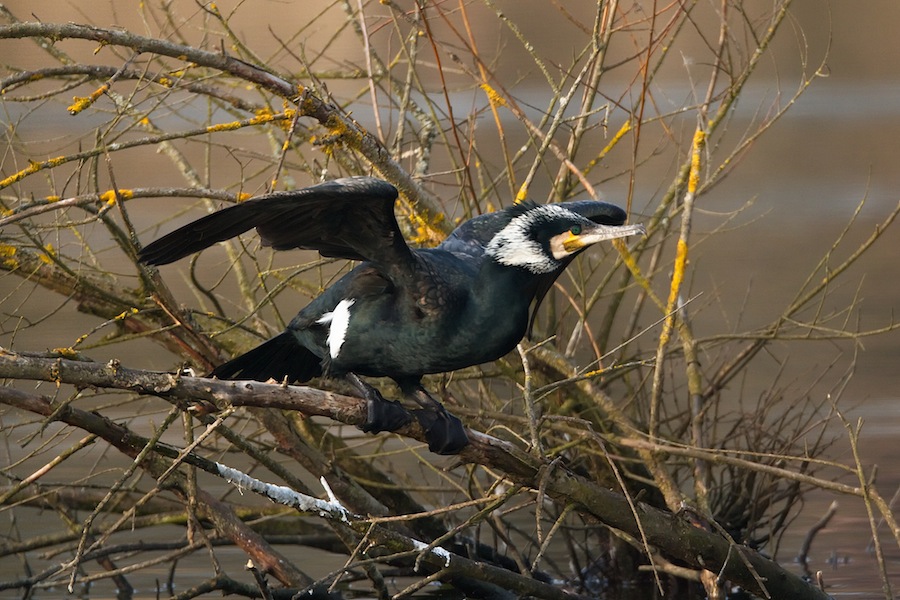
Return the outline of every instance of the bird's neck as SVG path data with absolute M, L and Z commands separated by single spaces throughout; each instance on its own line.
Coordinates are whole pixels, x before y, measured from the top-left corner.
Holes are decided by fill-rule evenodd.
M 503 265 L 490 258 L 482 262 L 477 276 L 472 296 L 478 304 L 490 313 L 498 314 L 497 308 L 501 307 L 513 317 L 526 320 L 530 306 L 536 294 L 538 279 L 534 274 L 523 268 Z

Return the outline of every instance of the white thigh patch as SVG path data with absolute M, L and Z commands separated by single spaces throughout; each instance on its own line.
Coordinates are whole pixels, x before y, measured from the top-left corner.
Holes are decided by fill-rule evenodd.
M 326 342 L 328 343 L 330 358 L 336 359 L 345 340 L 350 318 L 350 307 L 355 303 L 355 299 L 345 299 L 340 301 L 333 311 L 323 314 L 317 321 L 319 324 L 330 324 Z

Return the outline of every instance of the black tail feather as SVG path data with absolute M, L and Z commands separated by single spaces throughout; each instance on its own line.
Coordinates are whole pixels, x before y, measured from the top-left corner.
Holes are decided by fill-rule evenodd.
M 290 332 L 286 331 L 255 348 L 217 367 L 208 376 L 223 379 L 247 379 L 261 381 L 272 379 L 280 382 L 287 378 L 288 382 L 304 382 L 321 374 L 321 359 L 299 343 Z

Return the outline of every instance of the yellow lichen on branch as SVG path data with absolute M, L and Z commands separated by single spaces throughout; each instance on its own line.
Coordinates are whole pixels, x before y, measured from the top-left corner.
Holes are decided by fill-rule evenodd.
M 282 128 L 286 132 L 291 132 L 292 125 L 297 116 L 297 112 L 296 109 L 290 108 L 284 108 L 283 113 L 282 111 L 283 118 L 281 118 L 276 122 L 278 126 Z M 286 144 L 287 142 L 290 140 L 286 140 Z
M 110 205 L 114 205 L 119 197 L 124 200 L 131 199 L 134 194 L 133 190 L 127 189 L 121 189 L 117 190 L 109 190 L 99 195 L 100 199 Z
M 419 211 L 411 210 L 407 217 L 415 229 L 415 233 L 410 241 L 415 245 L 434 245 L 441 242 L 444 239 L 445 235 L 440 226 L 444 218 L 444 214 L 438 214 L 430 221 L 423 216 Z
M 507 103 L 505 99 L 492 87 L 486 83 L 482 83 L 480 86 L 481 88 L 486 94 L 489 100 L 493 106 L 505 106 Z
M 253 117 L 249 119 L 239 120 L 207 126 L 205 130 L 209 133 L 231 131 L 250 126 L 254 126 L 274 122 L 279 122 L 293 119 L 293 111 L 288 111 L 276 114 L 266 110 L 261 110 Z
M 691 164 L 688 181 L 688 192 L 691 202 L 698 187 L 699 182 L 702 150 L 705 145 L 706 134 L 704 130 L 698 127 L 695 133 L 692 146 L 692 151 Z
M 101 86 L 87 97 L 74 96 L 73 103 L 67 109 L 70 114 L 74 116 L 90 106 L 102 95 L 109 90 L 109 84 L 107 83 Z
M 44 246 L 43 250 L 39 256 L 39 260 L 45 264 L 52 264 L 54 261 L 54 257 L 56 253 L 53 245 L 48 243 Z
M 35 162 L 30 162 L 29 166 L 11 175 L 0 181 L 0 190 L 23 179 L 28 176 L 46 168 L 51 168 L 64 163 L 68 159 L 64 156 L 60 156 L 49 159 L 45 161 Z
M 514 202 L 518 204 L 527 200 L 528 194 L 528 190 L 529 188 L 527 180 L 520 186 L 519 190 L 516 195 Z
M 660 336 L 660 345 L 665 345 L 669 340 L 674 323 L 675 315 L 674 308 L 680 293 L 681 285 L 683 281 L 686 268 L 688 252 L 688 247 L 687 243 L 684 239 L 680 238 L 677 243 L 675 262 L 673 272 L 669 295 L 666 305 L 666 319 L 664 328 Z
M 16 247 L 8 244 L 0 244 L 0 263 L 4 268 L 12 270 L 18 268 L 18 261 L 16 257 L 17 251 L 18 251 Z
M 675 317 L 674 311 L 681 289 L 688 261 L 688 236 L 690 229 L 690 221 L 693 208 L 694 197 L 699 186 L 700 173 L 702 164 L 701 158 L 706 138 L 706 132 L 698 126 L 693 138 L 687 189 L 684 200 L 682 220 L 682 229 L 677 244 L 671 284 L 666 309 L 666 321 L 660 339 L 661 346 L 666 344 L 673 328 Z
M 588 163 L 584 170 L 585 175 L 589 173 L 619 142 L 632 128 L 632 120 L 627 119 L 613 137 L 600 152 L 597 156 Z

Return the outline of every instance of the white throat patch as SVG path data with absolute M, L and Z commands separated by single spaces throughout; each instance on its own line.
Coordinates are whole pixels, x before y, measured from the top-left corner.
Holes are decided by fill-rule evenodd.
M 334 310 L 323 314 L 316 322 L 320 324 L 330 324 L 326 341 L 328 345 L 330 357 L 336 359 L 345 340 L 350 318 L 350 307 L 355 303 L 355 299 L 343 299 L 337 305 Z
M 542 221 L 552 220 L 564 216 L 573 214 L 569 210 L 553 204 L 537 206 L 514 218 L 499 232 L 495 235 L 486 248 L 486 253 L 502 265 L 523 267 L 534 273 L 547 273 L 556 269 L 560 265 L 538 242 L 529 235 L 529 231 Z

